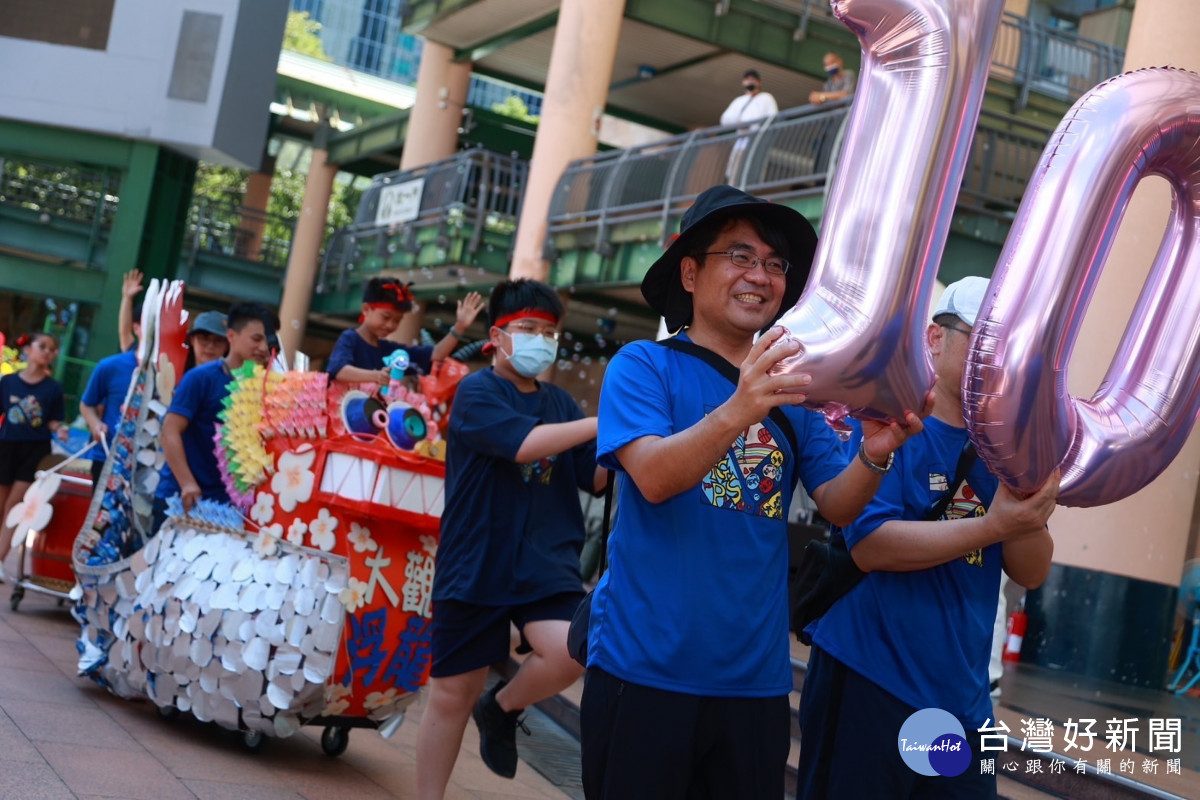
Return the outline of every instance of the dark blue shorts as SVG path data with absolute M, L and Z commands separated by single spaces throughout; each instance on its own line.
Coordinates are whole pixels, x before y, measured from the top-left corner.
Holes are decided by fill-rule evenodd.
M 588 668 L 580 709 L 583 787 L 587 800 L 779 800 L 785 796 L 785 772 L 790 743 L 791 712 L 787 695 L 772 697 L 708 697 L 675 692 L 628 683 L 599 668 Z
M 51 453 L 52 448 L 50 440 L 40 440 L 36 441 L 0 441 L 0 486 L 10 486 L 17 482 L 32 483 L 35 479 L 37 470 L 41 460 Z
M 900 755 L 897 738 L 902 725 L 916 710 L 813 645 L 803 687 L 799 715 L 802 738 L 796 793 L 797 800 L 838 800 L 842 798 L 885 798 L 889 800 L 995 800 L 997 793 L 995 774 L 984 774 L 980 761 L 981 737 L 977 730 L 964 726 L 973 757 L 965 772 L 955 777 L 925 776 L 909 768 Z
M 503 661 L 507 658 L 510 650 L 510 623 L 522 630 L 527 623 L 545 620 L 570 621 L 584 595 L 582 591 L 557 594 L 524 604 L 511 606 L 484 606 L 453 600 L 435 601 L 431 628 L 432 642 L 432 677 L 439 678 L 462 674 Z

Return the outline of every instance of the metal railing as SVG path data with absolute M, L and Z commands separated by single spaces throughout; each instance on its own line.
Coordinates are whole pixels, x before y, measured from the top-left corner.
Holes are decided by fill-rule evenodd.
M 364 192 L 353 224 L 336 231 L 326 250 L 317 284 L 317 292 L 345 291 L 351 273 L 373 258 L 385 260 L 398 251 L 413 253 L 420 249 L 418 238 L 423 231 L 434 229 L 439 240 L 447 241 L 452 232 L 466 238 L 465 253 L 475 253 L 481 245 L 485 231 L 511 234 L 515 229 L 528 172 L 528 163 L 521 159 L 480 149 L 472 149 L 418 168 L 379 175 Z M 379 212 L 385 189 L 416 181 L 421 181 L 420 201 L 410 220 L 391 223 Z
M 232 203 L 200 198 L 189 208 L 186 249 L 193 265 L 201 253 L 211 253 L 257 263 L 282 272 L 287 266 L 296 220 Z
M 625 150 L 605 152 L 570 164 L 560 180 L 551 202 L 549 221 L 550 234 L 597 227 L 597 249 L 603 249 L 609 222 L 616 217 L 624 219 L 662 217 L 664 232 L 673 206 L 689 204 L 701 192 L 715 184 L 730 183 L 757 194 L 781 198 L 819 191 L 826 174 L 836 133 L 848 114 L 849 101 L 817 108 L 807 106 L 791 109 L 751 126 L 723 126 L 701 129 Z
M 992 55 L 992 76 L 1013 83 L 1019 88 L 1017 110 L 1026 106 L 1031 90 L 1063 100 L 1073 101 L 1095 85 L 1121 72 L 1125 50 L 1114 45 L 1065 32 L 1005 10 L 995 38 Z M 834 16 L 828 0 L 755 0 L 761 5 L 795 14 L 798 20 L 794 35 L 798 42 L 807 37 L 809 22 L 814 19 L 840 27 L 842 23 Z
M 1061 31 L 1006 11 L 1001 26 L 997 33 L 992 55 L 992 73 L 994 77 L 1013 82 L 1019 89 L 1017 109 L 1026 106 L 1031 90 L 1063 100 L 1073 101 L 1101 82 L 1121 72 L 1124 60 L 1124 50 L 1108 43 L 1093 40 Z
M 778 200 L 822 193 L 835 143 L 849 112 L 849 101 L 819 107 L 807 106 L 786 110 L 751 127 L 722 126 L 702 129 L 623 151 L 610 151 L 570 163 L 560 179 L 551 202 L 548 236 L 551 252 L 558 234 L 579 233 L 575 246 L 584 241 L 602 253 L 609 253 L 609 232 L 612 224 L 659 218 L 661 244 L 673 229 L 671 221 L 703 191 L 716 184 L 730 183 L 756 195 Z M 999 218 L 1009 218 L 1014 213 L 1051 130 L 984 111 L 974 137 L 959 200 L 960 207 Z
M 110 230 L 116 215 L 119 201 L 120 174 L 104 170 L 93 172 L 57 164 L 43 163 L 0 157 L 0 204 L 36 212 L 57 220 L 66 220 L 92 226 L 97 232 Z

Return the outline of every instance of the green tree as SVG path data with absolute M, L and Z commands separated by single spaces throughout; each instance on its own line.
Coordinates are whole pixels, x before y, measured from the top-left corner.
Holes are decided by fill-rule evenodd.
M 267 234 L 282 239 L 290 239 L 292 229 L 302 209 L 306 179 L 305 173 L 288 169 L 277 169 L 272 180 L 271 190 L 266 211 L 270 217 Z M 232 219 L 236 218 L 236 208 L 241 206 L 249 173 L 229 167 L 202 162 L 197 171 L 194 193 L 196 203 L 206 202 L 225 209 L 224 214 Z M 334 185 L 329 205 L 328 226 L 333 230 L 349 225 L 353 220 L 362 192 L 352 181 L 338 179 Z
M 288 15 L 282 45 L 282 49 L 328 62 L 334 60 L 323 50 L 323 45 L 318 34 L 322 27 L 321 23 L 311 20 L 308 12 L 301 12 L 291 11 Z
M 491 110 L 498 114 L 530 123 L 537 124 L 540 119 L 539 115 L 530 114 L 526 103 L 518 96 L 510 94 L 504 101 L 492 104 Z

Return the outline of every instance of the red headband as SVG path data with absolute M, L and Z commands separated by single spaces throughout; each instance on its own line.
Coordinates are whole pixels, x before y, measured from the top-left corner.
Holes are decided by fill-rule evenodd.
M 407 285 L 396 283 L 383 283 L 380 288 L 387 291 L 392 291 L 396 295 L 398 303 L 412 303 L 414 298 Z
M 527 318 L 540 319 L 557 324 L 558 318 L 549 312 L 537 309 L 524 309 L 499 318 L 493 325 L 500 328 L 514 321 Z

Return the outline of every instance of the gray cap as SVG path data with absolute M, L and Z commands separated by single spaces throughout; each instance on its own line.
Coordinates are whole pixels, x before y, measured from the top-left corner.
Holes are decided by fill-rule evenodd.
M 981 305 L 987 294 L 990 280 L 976 276 L 968 276 L 947 286 L 931 316 L 935 318 L 944 314 L 953 314 L 969 326 L 974 327 Z
M 206 311 L 196 316 L 188 332 L 189 336 L 197 332 L 206 332 L 221 337 L 226 336 L 227 326 L 227 320 L 225 315 L 217 311 Z

